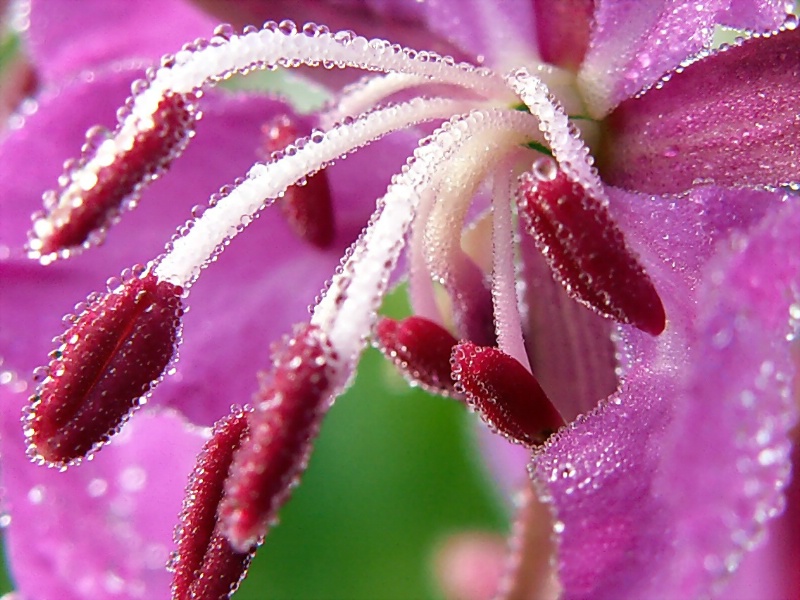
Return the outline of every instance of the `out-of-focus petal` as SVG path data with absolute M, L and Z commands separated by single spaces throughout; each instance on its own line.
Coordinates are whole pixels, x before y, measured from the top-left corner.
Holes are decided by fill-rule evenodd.
M 0 445 L 3 461 L 4 507 L 13 517 L 5 532 L 6 550 L 14 566 L 15 588 L 26 598 L 81 600 L 112 597 L 124 600 L 141 598 L 164 599 L 169 597 L 170 574 L 165 569 L 172 546 L 173 530 L 181 508 L 184 486 L 205 437 L 200 429 L 190 426 L 176 413 L 149 411 L 128 424 L 120 435 L 92 461 L 63 473 L 35 465 L 27 460 L 19 417 L 24 394 L 14 395 L 4 388 L 0 390 Z
M 110 2 L 106 0 L 81 0 L 78 5 L 72 0 L 31 0 L 30 25 L 27 37 L 29 49 L 37 69 L 45 81 L 62 81 L 85 69 L 94 69 L 124 59 L 134 58 L 155 60 L 165 54 L 177 52 L 182 45 L 199 37 L 210 37 L 216 21 L 184 0 L 140 0 L 136 2 Z
M 718 14 L 728 8 L 730 0 L 709 0 L 701 4 L 682 0 L 597 0 L 595 23 L 586 57 L 579 73 L 579 82 L 592 117 L 602 117 L 622 100 L 630 97 L 643 88 L 656 82 L 664 73 L 672 70 L 685 59 L 709 45 Z
M 593 18 L 595 4 L 594 0 L 538 0 L 533 3 L 535 14 L 536 29 L 539 50 L 542 60 L 545 62 L 574 70 L 580 65 L 587 51 Z
M 57 180 L 64 158 L 76 155 L 86 129 L 97 122 L 113 125 L 115 108 L 123 103 L 133 72 L 120 72 L 70 86 L 50 101 L 43 101 L 39 111 L 0 145 L 0 158 L 4 166 L 0 180 L 2 223 L 0 234 L 4 258 L 0 266 L 3 289 L 0 300 L 0 355 L 6 368 L 25 381 L 33 368 L 45 362 L 52 345 L 49 340 L 63 330 L 59 320 L 90 292 L 102 289 L 106 279 L 137 263 L 143 264 L 160 254 L 177 227 L 189 219 L 192 205 L 204 205 L 212 193 L 244 174 L 259 157 L 262 124 L 289 108 L 281 103 L 258 96 L 207 93 L 200 106 L 205 114 L 187 151 L 162 178 L 146 190 L 137 209 L 125 215 L 121 223 L 110 230 L 107 242 L 70 260 L 43 267 L 19 256 L 31 213 L 41 207 L 40 193 Z M 357 235 L 394 172 L 400 168 L 410 150 L 406 138 L 399 136 L 382 141 L 372 158 L 356 155 L 337 163 L 329 172 L 338 235 L 331 249 L 322 252 L 297 239 L 276 209 L 269 209 L 203 275 L 191 293 L 177 375 L 167 378 L 152 401 L 180 407 L 193 421 L 209 426 L 233 402 L 247 402 L 256 388 L 255 371 L 269 365 L 269 345 L 298 321 L 308 319 L 307 309 L 339 262 L 342 251 Z
M 765 192 L 729 192 L 709 188 L 676 202 L 612 193 L 614 212 L 640 254 L 661 293 L 668 313 L 668 328 L 657 339 L 621 326 L 622 390 L 556 437 L 535 459 L 534 472 L 553 500 L 560 537 L 560 574 L 566 598 L 654 598 L 695 597 L 709 592 L 729 554 L 752 541 L 753 532 L 744 525 L 777 509 L 776 483 L 785 478 L 788 462 L 786 434 L 797 410 L 787 401 L 789 306 L 793 301 L 790 290 L 800 277 L 800 260 L 785 249 L 796 246 L 800 212 L 794 198 L 778 214 L 775 196 Z M 747 242 L 743 237 L 714 257 L 712 241 L 733 225 L 744 229 L 764 214 L 765 205 L 774 211 Z M 728 211 L 706 213 L 702 207 L 726 203 L 726 197 L 749 196 Z M 755 447 L 757 431 L 768 424 L 771 429 L 764 446 Z M 752 390 L 753 405 L 748 408 L 740 400 Z M 729 327 L 727 345 L 719 334 L 722 326 Z M 742 208 L 736 221 L 723 216 Z M 764 463 L 759 462 L 764 450 L 772 452 Z M 773 362 L 768 374 L 764 369 L 764 360 Z M 702 313 L 698 322 L 695 313 L 699 305 Z
M 772 31 L 779 27 L 784 22 L 788 10 L 792 9 L 794 5 L 793 0 L 732 0 L 729 10 L 720 17 L 720 24 L 725 25 L 732 28 L 763 32 Z
M 659 194 L 680 192 L 700 183 L 734 186 L 776 185 L 800 182 L 800 102 L 797 92 L 800 81 L 800 28 L 765 37 L 753 38 L 738 46 L 695 62 L 640 98 L 627 99 L 608 116 L 608 131 L 600 157 L 600 168 L 605 180 L 627 189 Z

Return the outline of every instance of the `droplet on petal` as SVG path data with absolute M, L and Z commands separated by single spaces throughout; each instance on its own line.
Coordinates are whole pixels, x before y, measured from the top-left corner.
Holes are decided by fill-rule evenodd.
M 450 357 L 453 347 L 459 342 L 450 332 L 432 321 L 418 316 L 412 316 L 400 321 L 382 317 L 376 327 L 376 344 L 383 353 L 411 383 L 433 393 L 448 396 L 458 396 L 451 376 Z
M 452 377 L 456 383 L 456 389 L 465 394 L 468 403 L 494 430 L 515 442 L 528 446 L 541 445 L 551 434 L 564 425 L 564 421 L 531 373 L 515 359 L 496 348 L 478 346 L 470 342 L 463 342 L 453 348 L 451 359 Z
M 113 223 L 123 209 L 133 204 L 140 189 L 167 167 L 178 153 L 188 137 L 195 118 L 195 110 L 185 95 L 172 94 L 163 98 L 146 122 L 138 121 L 139 130 L 128 135 L 113 133 L 99 127 L 89 130 L 83 151 L 84 157 L 68 167 L 61 179 L 61 187 L 44 195 L 45 211 L 34 216 L 28 244 L 29 256 L 46 263 L 99 240 L 108 226 Z
M 177 551 L 170 565 L 173 572 L 172 592 L 174 600 L 185 600 L 196 598 L 225 600 L 235 592 L 244 576 L 253 556 L 255 547 L 243 552 L 235 551 L 220 531 L 217 513 L 224 491 L 224 483 L 228 475 L 234 454 L 248 434 L 247 411 L 235 408 L 233 412 L 215 424 L 211 439 L 204 445 L 188 484 L 176 536 Z
M 321 171 L 306 178 L 304 184 L 296 184 L 288 187 L 278 204 L 284 217 L 295 234 L 305 241 L 323 250 L 332 244 L 335 233 L 334 216 L 330 190 L 326 173 Z M 287 115 L 281 115 L 263 126 L 264 138 L 264 149 L 267 155 L 285 150 L 301 137 L 299 129 Z
M 308 324 L 298 328 L 293 335 L 276 348 L 273 355 L 273 370 L 262 377 L 260 390 L 254 399 L 255 409 L 250 416 L 250 435 L 236 455 L 226 486 L 224 498 L 220 507 L 221 527 L 235 549 L 245 551 L 264 537 L 305 467 L 323 416 L 329 405 L 335 356 L 318 329 Z
M 666 315 L 660 298 L 652 282 L 626 243 L 623 235 L 612 219 L 604 202 L 592 196 L 578 183 L 572 181 L 547 157 L 536 163 L 532 171 L 521 176 L 518 194 L 518 206 L 527 226 L 557 277 L 574 298 L 603 315 L 619 322 L 632 325 L 652 335 L 659 335 L 666 327 Z
M 34 460 L 62 466 L 80 459 L 107 441 L 160 378 L 173 356 L 179 336 L 180 320 L 183 312 L 181 300 L 182 289 L 148 274 L 129 277 L 115 289 L 105 294 L 90 297 L 88 305 L 61 338 L 62 346 L 51 354 L 52 360 L 46 370 L 46 377 L 33 397 L 26 418 L 26 432 L 30 445 L 29 452 Z

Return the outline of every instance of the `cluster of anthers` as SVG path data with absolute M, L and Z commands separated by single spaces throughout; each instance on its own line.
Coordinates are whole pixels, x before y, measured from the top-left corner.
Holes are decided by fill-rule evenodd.
M 610 217 L 603 188 L 578 130 L 544 82 L 560 86 L 558 71 L 542 65 L 534 74 L 522 68 L 504 75 L 447 58 L 317 26 L 271 23 L 236 34 L 225 25 L 208 41 L 187 46 L 137 82 L 114 131 L 91 130 L 80 159 L 67 167 L 58 189 L 45 195 L 45 211 L 34 216 L 28 255 L 46 264 L 96 243 L 126 208 L 133 207 L 140 189 L 166 169 L 190 140 L 204 89 L 240 72 L 306 65 L 377 72 L 346 88 L 320 116 L 319 128 L 294 141 L 299 125 L 284 117 L 266 128 L 271 156 L 211 199 L 209 206 L 180 229 L 160 255 L 145 266 L 135 266 L 78 307 L 47 367 L 37 374 L 39 385 L 24 418 L 32 459 L 62 469 L 98 450 L 173 368 L 181 335 L 181 317 L 192 285 L 260 211 L 277 202 L 298 234 L 316 246 L 330 245 L 334 222 L 324 169 L 333 162 L 394 131 L 439 121 L 392 181 L 359 238 L 347 252 L 307 323 L 299 324 L 274 348 L 272 369 L 264 375 L 251 408 L 235 410 L 219 421 L 190 481 L 177 535 L 173 587 L 174 597 L 227 597 L 236 589 L 250 559 L 303 470 L 322 417 L 353 376 L 359 356 L 370 338 L 419 386 L 463 400 L 497 432 L 529 448 L 539 445 L 565 422 L 533 377 L 525 351 L 517 291 L 515 213 L 522 232 L 532 235 L 555 274 L 573 298 L 609 318 L 658 335 L 667 321 L 657 292 Z M 460 237 L 473 198 L 484 183 L 491 191 L 493 266 L 487 276 L 461 248 Z M 406 242 L 408 246 L 409 290 L 415 315 L 401 322 L 378 318 L 377 311 Z M 448 293 L 455 337 L 444 325 L 448 320 L 436 300 L 436 284 Z M 414 99 L 392 103 L 390 97 L 414 89 Z

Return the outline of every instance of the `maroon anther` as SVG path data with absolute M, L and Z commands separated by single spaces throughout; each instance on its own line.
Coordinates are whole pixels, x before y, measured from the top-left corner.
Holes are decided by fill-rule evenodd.
M 88 153 L 82 161 L 68 171 L 65 178 L 67 187 L 45 194 L 46 215 L 34 217 L 47 220 L 51 230 L 44 235 L 39 235 L 35 229 L 33 234 L 37 243 L 31 242 L 31 249 L 41 256 L 46 256 L 66 250 L 81 247 L 95 234 L 100 233 L 113 222 L 127 201 L 131 200 L 142 187 L 169 165 L 187 139 L 195 119 L 195 111 L 183 95 L 168 95 L 160 103 L 152 116 L 154 126 L 141 132 L 135 139 L 130 149 L 120 152 L 110 165 L 102 167 L 96 173 L 96 182 L 82 191 L 79 202 L 71 201 L 68 206 L 59 206 L 60 195 L 65 194 L 72 181 L 71 175 L 93 158 L 103 139 L 111 136 L 100 131 L 87 144 L 84 151 Z
M 94 448 L 107 441 L 161 376 L 173 356 L 178 338 L 182 313 L 181 288 L 170 283 L 158 281 L 153 274 L 129 278 L 116 290 L 90 299 L 89 304 L 61 339 L 62 346 L 51 354 L 52 360 L 47 369 L 47 376 L 33 397 L 26 428 L 33 458 L 57 465 L 67 464 L 86 455 Z
M 299 328 L 273 352 L 273 371 L 262 376 L 260 389 L 254 398 L 255 410 L 250 415 L 250 434 L 235 457 L 226 486 L 220 510 L 223 531 L 235 549 L 245 551 L 265 536 L 278 511 L 287 499 L 305 467 L 322 418 L 329 405 L 332 367 L 330 363 L 331 351 L 325 347 L 319 331 L 309 324 Z
M 633 253 L 627 246 L 622 233 L 615 224 L 603 202 L 589 194 L 581 185 L 572 181 L 563 172 L 554 170 L 536 174 L 527 173 L 522 177 L 518 197 L 519 210 L 551 267 L 567 290 L 578 300 L 603 315 L 622 323 L 629 324 L 653 335 L 661 334 L 666 325 L 666 315 L 660 298 L 652 282 Z
M 533 375 L 515 359 L 496 348 L 477 346 L 470 342 L 463 342 L 453 348 L 451 359 L 452 376 L 456 383 L 456 389 L 465 394 L 467 402 L 495 431 L 514 441 L 530 447 L 539 445 L 564 424 L 563 419 L 552 404 Z
M 204 445 L 188 484 L 176 536 L 177 550 L 170 566 L 173 571 L 172 594 L 174 600 L 202 599 L 207 600 L 223 600 L 229 598 L 237 589 L 246 572 L 255 551 L 254 547 L 244 552 L 235 551 L 220 530 L 217 512 L 224 493 L 224 483 L 233 460 L 234 454 L 248 434 L 247 411 L 235 408 L 233 412 L 215 424 L 211 439 Z
M 457 339 L 444 328 L 430 320 L 415 315 L 399 321 L 383 317 L 378 323 L 375 330 L 377 346 L 409 381 L 433 393 L 452 397 L 457 395 L 451 375 L 450 358 L 453 347 L 458 343 Z
M 333 208 L 328 180 L 325 172 L 321 171 L 306 178 L 305 185 L 294 184 L 288 188 L 278 203 L 282 213 L 295 234 L 305 241 L 323 250 L 332 244 L 335 233 L 335 228 Z M 264 135 L 264 149 L 267 156 L 285 149 L 296 141 L 301 135 L 297 127 L 286 114 L 274 119 L 262 127 Z

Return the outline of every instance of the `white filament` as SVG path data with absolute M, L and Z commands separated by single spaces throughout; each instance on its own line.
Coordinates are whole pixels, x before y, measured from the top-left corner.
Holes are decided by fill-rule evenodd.
M 538 78 L 532 75 L 522 67 L 505 78 L 508 84 L 540 121 L 540 127 L 561 169 L 571 180 L 581 184 L 588 193 L 598 199 L 604 199 L 605 195 L 602 183 L 596 171 L 592 166 L 589 148 L 583 142 L 574 128 L 570 123 L 567 115 L 560 105 L 551 96 L 546 85 Z
M 467 139 L 482 138 L 485 142 L 481 156 L 505 152 L 537 134 L 536 121 L 527 114 L 516 111 L 492 109 L 457 117 L 440 127 L 429 139 L 422 142 L 405 170 L 394 179 L 382 200 L 367 229 L 358 240 L 324 296 L 314 310 L 311 323 L 322 329 L 347 366 L 346 372 L 351 372 L 375 321 L 377 308 L 386 290 L 390 275 L 396 264 L 407 234 L 423 195 L 430 188 L 433 174 L 437 173 L 450 158 L 456 155 Z
M 184 236 L 175 240 L 169 252 L 160 261 L 154 270 L 158 278 L 186 287 L 194 281 L 202 268 L 216 252 L 250 222 L 255 214 L 281 194 L 291 185 L 325 167 L 328 163 L 393 131 L 428 120 L 445 118 L 456 112 L 466 110 L 469 105 L 462 101 L 443 99 L 424 100 L 417 98 L 406 103 L 374 111 L 350 123 L 337 126 L 325 133 L 318 132 L 303 146 L 273 162 L 253 165 L 244 181 L 199 218 Z
M 335 97 L 335 102 L 319 115 L 319 124 L 322 129 L 327 129 L 346 118 L 357 115 L 375 106 L 382 100 L 397 92 L 431 82 L 429 78 L 417 75 L 412 75 L 400 73 L 388 73 L 382 75 L 368 76 L 345 88 Z
M 520 314 L 518 293 L 516 285 L 516 276 L 514 232 L 511 204 L 514 194 L 512 187 L 514 160 L 510 158 L 495 171 L 492 205 L 492 230 L 493 264 L 492 290 L 497 338 L 499 349 L 517 360 L 530 372 L 531 369 L 522 333 L 522 322 Z

